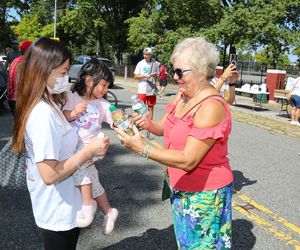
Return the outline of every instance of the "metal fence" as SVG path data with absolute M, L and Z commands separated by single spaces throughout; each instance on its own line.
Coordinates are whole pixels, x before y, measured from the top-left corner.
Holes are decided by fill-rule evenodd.
M 265 75 L 267 71 L 267 69 L 271 69 L 271 67 L 267 67 L 266 65 L 253 62 L 243 61 L 239 61 L 237 65 L 241 76 L 243 76 L 243 74 L 248 75 Z M 128 77 L 132 77 L 136 65 L 123 65 L 121 66 L 115 66 L 116 74 L 116 75 L 120 76 L 124 76 L 126 71 L 125 68 L 127 68 L 127 75 Z M 296 65 L 287 65 L 283 68 L 279 70 L 285 70 L 288 76 L 296 76 L 300 73 L 300 68 Z

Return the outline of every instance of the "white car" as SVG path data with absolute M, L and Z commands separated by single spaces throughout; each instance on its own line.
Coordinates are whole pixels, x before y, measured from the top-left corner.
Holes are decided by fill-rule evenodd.
M 75 82 L 78 78 L 78 75 L 80 70 L 83 65 L 84 64 L 90 60 L 92 58 L 89 56 L 82 55 L 76 57 L 74 62 L 71 66 L 69 72 L 69 76 L 70 80 L 75 80 Z M 100 57 L 98 58 L 96 58 L 105 64 L 105 65 L 109 67 L 112 72 L 113 76 L 113 81 L 109 88 L 112 88 L 114 83 L 115 75 L 115 70 L 112 65 L 112 63 L 109 59 Z

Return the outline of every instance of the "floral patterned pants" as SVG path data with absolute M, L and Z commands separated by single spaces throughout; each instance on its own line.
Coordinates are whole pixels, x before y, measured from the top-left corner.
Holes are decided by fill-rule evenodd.
M 178 248 L 182 250 L 193 249 L 201 250 L 208 249 L 231 249 L 231 240 L 232 232 L 231 228 L 232 212 L 231 200 L 232 196 L 232 183 L 220 189 L 200 192 L 188 192 L 178 191 L 173 189 L 171 196 L 172 215 L 174 223 L 174 227 Z

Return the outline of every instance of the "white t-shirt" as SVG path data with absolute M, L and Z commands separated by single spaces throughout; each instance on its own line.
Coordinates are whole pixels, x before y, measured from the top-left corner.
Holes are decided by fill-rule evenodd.
M 63 110 L 73 110 L 77 104 L 82 103 L 86 103 L 92 105 L 91 109 L 92 111 L 93 107 L 97 107 L 97 114 L 89 114 L 93 116 L 98 115 L 97 120 L 100 130 L 102 127 L 102 123 L 105 122 L 109 124 L 112 129 L 113 125 L 113 122 L 109 108 L 111 104 L 106 100 L 104 98 L 92 100 L 85 100 L 80 96 L 79 96 L 77 92 L 72 93 L 71 91 L 68 91 L 66 97 L 67 101 L 63 108 Z
M 52 185 L 46 185 L 43 181 L 38 170 L 36 163 L 48 159 L 54 159 L 58 161 L 66 160 L 73 155 L 76 149 L 78 138 L 76 132 L 64 117 L 61 111 L 56 107 L 55 109 L 45 102 L 41 100 L 33 109 L 30 114 L 26 124 L 25 142 L 26 152 L 26 165 L 27 184 L 31 199 L 34 217 L 37 225 L 41 228 L 54 231 L 66 231 L 76 227 L 76 214 L 82 204 L 80 190 L 74 186 L 72 175 Z
M 300 77 L 299 77 L 295 79 L 294 84 L 292 87 L 292 90 L 291 95 L 296 95 L 300 96 Z
M 151 60 L 151 62 L 148 62 L 144 59 L 137 64 L 137 65 L 135 69 L 134 74 L 146 75 L 152 73 L 159 75 L 159 62 L 155 61 L 156 60 Z M 145 94 L 148 96 L 156 95 L 155 94 L 155 89 L 154 89 L 147 83 L 147 79 L 145 78 L 139 80 L 138 94 Z M 155 78 L 149 78 L 150 81 L 151 79 L 154 84 L 155 84 Z M 151 66 L 153 63 L 152 69 L 153 70 L 151 70 Z

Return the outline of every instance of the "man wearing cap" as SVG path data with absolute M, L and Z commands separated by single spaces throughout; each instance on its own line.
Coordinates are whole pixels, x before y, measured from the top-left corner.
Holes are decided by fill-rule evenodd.
M 27 40 L 21 42 L 20 47 L 22 53 L 23 54 L 13 60 L 10 66 L 9 70 L 8 83 L 7 87 L 8 91 L 8 103 L 10 108 L 13 115 L 15 114 L 16 98 L 17 87 L 18 73 L 18 68 L 20 64 L 23 60 L 24 58 L 24 54 L 29 47 L 30 47 L 32 42 Z
M 136 67 L 134 73 L 134 78 L 139 80 L 138 95 L 139 99 L 141 99 L 148 107 L 148 116 L 151 120 L 153 117 L 153 112 L 154 106 L 156 103 L 156 95 L 157 91 L 156 84 L 156 80 L 159 76 L 159 64 L 156 60 L 152 59 L 152 49 L 150 48 L 144 48 L 143 53 L 144 59 L 139 62 Z
M 10 65 L 14 59 L 20 56 L 21 56 L 21 52 L 19 46 L 19 42 L 17 40 L 13 40 L 15 41 L 12 41 L 11 47 L 11 51 L 9 51 L 7 55 L 7 59 L 5 64 L 5 68 L 8 69 L 9 69 Z

